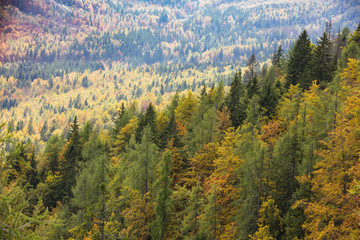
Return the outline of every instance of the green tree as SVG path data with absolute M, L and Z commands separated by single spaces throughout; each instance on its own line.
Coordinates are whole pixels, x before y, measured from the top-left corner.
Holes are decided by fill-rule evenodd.
M 243 122 L 246 118 L 246 104 L 244 100 L 245 100 L 245 87 L 242 81 L 241 73 L 241 69 L 240 71 L 236 73 L 231 83 L 230 87 L 230 91 L 226 98 L 225 103 L 230 113 L 230 118 L 235 129 L 239 127 Z
M 305 30 L 299 35 L 298 39 L 294 45 L 292 51 L 288 54 L 290 55 L 288 64 L 287 69 L 286 83 L 286 87 L 289 88 L 290 84 L 295 85 L 299 83 L 302 89 L 308 89 L 311 83 L 310 71 L 311 61 L 311 48 L 310 43 L 311 43 L 306 30 Z
M 272 59 L 272 64 L 277 67 L 280 68 L 282 67 L 283 57 L 284 52 L 281 45 L 280 45 L 277 50 L 274 50 L 274 53 Z
M 43 154 L 43 158 L 45 159 L 45 166 L 43 170 L 43 174 L 45 175 L 50 171 L 53 173 L 57 173 L 59 169 L 59 156 L 64 144 L 63 143 L 63 138 L 56 134 L 53 134 L 49 139 L 47 143 L 46 144 Z
M 318 41 L 318 45 L 316 46 L 313 54 L 311 63 L 312 67 L 312 79 L 317 80 L 322 88 L 326 87 L 328 83 L 332 81 L 334 74 L 333 60 L 331 54 L 330 49 L 331 51 L 331 42 L 326 32 L 324 32 L 322 36 Z
M 77 117 L 75 116 L 74 120 L 71 126 L 71 129 L 69 141 L 65 144 L 63 152 L 61 156 L 61 160 L 60 175 L 63 178 L 61 183 L 63 195 L 62 194 L 63 199 L 69 200 L 72 196 L 72 188 L 76 183 L 76 176 L 78 172 L 78 164 L 83 160 L 82 155 L 82 145 L 80 141 L 79 127 L 77 121 Z
M 139 192 L 142 196 L 150 192 L 153 183 L 155 179 L 155 167 L 157 163 L 158 155 L 158 149 L 156 145 L 152 141 L 152 133 L 150 127 L 146 126 L 144 129 L 142 138 L 140 143 L 138 143 L 133 151 L 136 155 L 133 155 L 133 160 L 130 164 L 129 182 L 131 187 Z
M 219 218 L 219 214 L 221 207 L 218 203 L 219 194 L 218 193 L 219 190 L 217 185 L 213 184 L 211 188 L 211 191 L 208 196 L 207 203 L 205 206 L 200 223 L 201 238 L 202 237 L 211 240 L 215 240 L 219 238 L 219 234 L 221 225 L 221 219 Z
M 259 102 L 261 109 L 262 107 L 263 115 L 271 119 L 275 116 L 278 103 L 280 95 L 280 91 L 275 86 L 275 69 L 272 65 L 272 67 L 270 67 L 266 74 L 261 86 L 259 94 Z
M 187 208 L 185 210 L 185 217 L 182 223 L 182 230 L 185 239 L 192 239 L 194 240 L 199 238 L 200 234 L 199 230 L 200 226 L 199 221 L 200 216 L 203 210 L 203 201 L 200 195 L 202 190 L 202 189 L 199 183 L 197 183 L 197 185 L 192 188 L 192 190 Z
M 171 172 L 171 151 L 166 151 L 163 155 L 160 168 L 159 174 L 159 178 L 155 184 L 154 188 L 159 190 L 158 191 L 156 199 L 155 212 L 155 219 L 152 225 L 151 229 L 152 233 L 151 235 L 153 239 L 163 239 L 166 234 L 170 220 L 170 213 L 172 200 L 171 199 L 172 191 L 170 187 L 171 183 L 171 176 L 170 178 Z
M 156 125 L 156 114 L 155 109 L 152 104 L 153 103 L 150 103 L 146 110 L 145 114 L 140 114 L 138 118 L 138 124 L 136 129 L 135 130 L 135 137 L 137 142 L 140 142 L 143 135 L 143 131 L 146 126 L 150 126 L 149 127 L 151 131 L 151 140 L 156 144 L 158 144 L 158 133 Z

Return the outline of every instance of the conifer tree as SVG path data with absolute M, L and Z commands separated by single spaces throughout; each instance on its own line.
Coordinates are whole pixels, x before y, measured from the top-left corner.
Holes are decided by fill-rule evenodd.
M 140 114 L 138 124 L 136 129 L 135 130 L 135 137 L 137 142 L 140 142 L 143 135 L 143 131 L 146 126 L 149 126 L 151 131 L 151 140 L 156 144 L 158 144 L 158 132 L 156 126 L 156 113 L 152 103 L 150 103 L 144 114 Z
M 134 189 L 138 191 L 141 195 L 145 195 L 150 191 L 155 179 L 155 172 L 154 172 L 158 157 L 158 149 L 156 145 L 152 141 L 152 134 L 150 126 L 146 126 L 144 129 L 142 138 L 140 143 L 136 145 L 134 160 L 130 164 L 130 171 L 129 176 L 130 186 Z
M 315 47 L 315 49 L 312 58 L 312 63 L 311 61 L 312 69 L 312 79 L 317 80 L 322 88 L 325 88 L 328 83 L 332 81 L 334 71 L 333 62 L 333 61 L 330 50 L 331 44 L 329 37 L 325 31 L 322 36 L 317 43 L 319 44 Z
M 282 67 L 283 55 L 284 52 L 281 45 L 280 45 L 277 50 L 274 50 L 274 52 L 272 60 L 272 64 L 278 68 L 281 68 Z
M 239 127 L 243 122 L 246 118 L 246 106 L 244 101 L 245 97 L 245 87 L 242 81 L 241 75 L 241 71 L 240 71 L 235 74 L 230 86 L 230 91 L 226 98 L 225 103 L 230 113 L 230 118 L 235 129 Z
M 274 67 L 270 67 L 266 74 L 261 86 L 259 96 L 259 102 L 261 109 L 262 107 L 263 115 L 271 119 L 275 114 L 277 105 L 279 100 L 280 94 L 279 90 L 275 88 L 275 69 Z
M 43 156 L 46 160 L 46 163 L 45 168 L 47 168 L 43 170 L 45 174 L 50 171 L 54 173 L 58 172 L 59 168 L 59 156 L 61 151 L 63 147 L 63 141 L 61 137 L 56 134 L 53 134 L 49 139 L 45 147 L 44 151 Z
M 308 89 L 311 83 L 310 69 L 311 63 L 310 64 L 311 58 L 311 48 L 310 43 L 311 43 L 306 30 L 305 30 L 299 35 L 298 39 L 294 45 L 292 50 L 289 55 L 290 56 L 287 68 L 286 84 L 286 88 L 289 88 L 290 84 L 295 85 L 299 83 L 302 89 Z
M 78 172 L 78 165 L 82 160 L 82 145 L 80 141 L 79 127 L 77 121 L 77 117 L 75 116 L 74 120 L 71 126 L 70 136 L 69 140 L 64 147 L 62 155 L 61 170 L 62 182 L 62 186 L 63 198 L 69 200 L 72 196 L 72 188 L 76 183 L 76 175 Z
M 182 232 L 184 236 L 185 239 L 192 239 L 194 240 L 199 238 L 200 236 L 200 226 L 199 219 L 203 210 L 203 201 L 200 195 L 202 190 L 202 189 L 199 183 L 197 183 L 192 189 L 192 190 L 188 206 L 185 210 L 186 215 L 182 223 Z
M 156 199 L 155 214 L 155 219 L 153 223 L 151 228 L 152 234 L 151 234 L 153 239 L 163 239 L 166 234 L 168 227 L 170 219 L 171 197 L 172 191 L 170 187 L 171 183 L 171 176 L 170 178 L 171 172 L 171 151 L 166 151 L 163 155 L 161 163 L 160 170 L 159 178 L 155 184 L 154 188 L 158 190 Z
M 27 169 L 25 173 L 26 178 L 26 182 L 28 182 L 32 188 L 36 188 L 40 181 L 39 174 L 39 172 L 37 168 L 37 162 L 35 154 L 35 147 L 32 147 L 32 149 L 28 157 L 29 158 L 28 163 Z
M 219 233 L 221 225 L 221 219 L 219 218 L 219 214 L 221 207 L 218 203 L 218 197 L 219 199 L 218 192 L 219 190 L 217 185 L 213 184 L 210 194 L 208 195 L 207 204 L 205 205 L 204 212 L 202 215 L 201 221 L 200 223 L 201 237 L 205 239 L 214 240 L 219 239 Z
M 251 81 L 259 75 L 260 69 L 259 63 L 257 62 L 255 54 L 253 53 L 250 57 L 247 64 L 248 69 L 245 72 L 243 80 L 244 84 L 247 86 L 250 82 Z

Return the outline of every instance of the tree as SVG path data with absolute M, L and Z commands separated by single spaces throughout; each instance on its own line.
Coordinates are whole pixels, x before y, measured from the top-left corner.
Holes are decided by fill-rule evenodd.
M 247 85 L 254 79 L 258 76 L 260 71 L 260 67 L 256 59 L 256 58 L 255 54 L 252 54 L 249 59 L 247 65 L 248 69 L 245 72 L 243 81 L 245 85 Z
M 64 144 L 62 138 L 56 134 L 53 134 L 49 139 L 46 145 L 43 153 L 43 157 L 45 160 L 44 174 L 45 174 L 50 171 L 54 174 L 58 173 L 59 167 L 59 156 Z
M 186 214 L 181 226 L 183 235 L 184 235 L 185 239 L 197 239 L 200 235 L 199 229 L 200 227 L 199 223 L 199 219 L 203 209 L 203 201 L 201 198 L 200 194 L 202 190 L 202 189 L 199 183 L 197 183 L 192 189 L 192 190 L 189 202 L 187 207 L 185 210 Z
M 278 239 L 281 232 L 282 224 L 282 219 L 280 215 L 280 212 L 276 205 L 275 201 L 271 197 L 267 197 L 267 199 L 263 202 L 259 211 L 259 216 L 258 223 L 259 227 L 257 232 L 255 233 L 255 237 L 252 237 L 252 239 Z M 263 236 L 266 235 L 267 237 Z M 266 232 L 266 234 L 263 233 Z
M 353 210 L 358 208 L 358 199 L 351 194 L 351 190 L 356 186 L 360 175 L 360 167 L 358 159 L 358 151 L 360 144 L 359 138 L 356 134 L 359 130 L 359 106 L 360 81 L 359 60 L 349 59 L 348 68 L 345 69 L 341 75 L 345 105 L 340 115 L 335 128 L 330 134 L 330 140 L 322 142 L 327 146 L 318 153 L 322 159 L 315 166 L 314 176 L 310 181 L 312 194 L 311 201 L 304 200 L 298 201 L 295 206 L 300 205 L 304 206 L 305 210 L 306 220 L 303 226 L 305 230 L 306 237 L 314 239 L 326 236 L 331 239 L 336 239 L 341 238 L 350 239 L 360 234 L 359 225 L 360 218 L 358 212 Z
M 219 218 L 219 214 L 221 207 L 221 206 L 218 202 L 219 195 L 218 194 L 218 186 L 215 184 L 212 185 L 210 194 L 208 195 L 207 204 L 205 205 L 204 212 L 201 219 L 200 226 L 201 236 L 206 239 L 213 240 L 214 240 L 218 239 L 220 230 L 221 222 Z
M 143 195 L 135 190 L 131 189 L 126 200 L 129 208 L 124 209 L 121 214 L 124 219 L 125 228 L 123 231 L 125 236 L 129 239 L 139 239 L 143 240 L 150 239 L 151 223 L 153 219 L 154 213 L 153 208 L 153 204 L 149 198 L 149 193 Z
M 48 138 L 47 133 L 48 129 L 48 125 L 47 121 L 45 121 L 43 126 L 40 132 L 40 136 L 43 141 L 47 141 Z
M 154 172 L 158 157 L 158 149 L 156 145 L 151 141 L 152 135 L 151 130 L 149 126 L 146 126 L 144 129 L 142 138 L 140 143 L 137 144 L 134 151 L 135 154 L 130 166 L 130 172 L 128 177 L 131 188 L 137 190 L 139 194 L 143 196 L 149 193 L 153 183 L 155 179 L 155 172 Z
M 146 126 L 148 126 L 151 131 L 151 140 L 156 144 L 158 144 L 158 133 L 156 125 L 156 113 L 152 103 L 150 103 L 146 110 L 145 114 L 140 114 L 138 122 L 137 127 L 135 130 L 135 137 L 137 142 L 140 142 L 143 135 L 143 131 Z
M 159 190 L 158 191 L 156 199 L 155 212 L 155 219 L 152 225 L 151 231 L 152 233 L 151 235 L 153 239 L 163 239 L 167 231 L 170 218 L 171 199 L 172 191 L 170 187 L 171 183 L 171 155 L 172 155 L 170 151 L 166 151 L 163 155 L 160 168 L 159 178 L 155 184 L 154 188 Z
M 308 89 L 311 83 L 310 72 L 311 52 L 311 48 L 310 43 L 311 43 L 306 30 L 305 30 L 299 35 L 298 39 L 294 45 L 292 50 L 289 54 L 289 60 L 287 68 L 286 84 L 286 88 L 290 88 L 290 85 L 295 85 L 299 83 L 302 89 Z
M 283 55 L 284 52 L 281 45 L 280 45 L 277 50 L 274 50 L 274 53 L 272 59 L 272 64 L 278 68 L 281 68 L 282 67 Z
M 82 145 L 80 141 L 79 127 L 77 121 L 77 117 L 75 116 L 74 120 L 71 126 L 71 129 L 69 141 L 65 145 L 62 153 L 60 157 L 60 175 L 62 178 L 62 188 L 63 196 L 62 194 L 63 199 L 69 200 L 72 196 L 72 188 L 76 183 L 76 175 L 78 172 L 78 164 L 83 160 L 82 155 Z
M 230 91 L 226 98 L 225 103 L 230 113 L 230 118 L 235 129 L 239 127 L 243 122 L 246 118 L 246 113 L 245 92 L 245 87 L 242 81 L 241 75 L 241 71 L 240 71 L 236 73 L 231 83 L 230 87 Z
M 328 83 L 332 81 L 334 73 L 333 61 L 330 50 L 331 46 L 331 42 L 326 32 L 324 32 L 322 36 L 318 41 L 318 45 L 315 48 L 312 58 L 312 63 L 311 61 L 312 69 L 312 77 L 314 80 L 318 80 L 319 83 L 322 88 L 325 88 Z
M 39 183 L 40 181 L 39 173 L 37 167 L 37 162 L 35 154 L 35 147 L 32 147 L 32 149 L 28 156 L 29 159 L 27 165 L 28 165 L 25 173 L 26 181 L 30 186 L 31 187 L 35 189 Z
M 188 126 L 191 121 L 192 114 L 193 114 L 198 103 L 198 101 L 191 91 L 188 91 L 187 95 L 182 96 L 178 105 L 174 111 L 175 113 L 175 117 L 176 121 L 182 124 L 183 126 L 188 127 Z
M 275 84 L 275 69 L 274 67 L 270 67 L 270 68 L 267 72 L 261 86 L 259 96 L 259 103 L 264 115 L 270 119 L 274 117 L 276 112 L 276 108 L 280 97 L 280 93 L 278 89 L 276 89 Z

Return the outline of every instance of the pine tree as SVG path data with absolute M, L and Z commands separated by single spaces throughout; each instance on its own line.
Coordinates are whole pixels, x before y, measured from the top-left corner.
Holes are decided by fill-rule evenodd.
M 290 85 L 295 85 L 299 83 L 301 88 L 307 90 L 311 83 L 310 70 L 311 62 L 311 48 L 310 43 L 311 43 L 306 30 L 305 30 L 299 35 L 298 39 L 294 45 L 292 50 L 289 55 L 290 57 L 287 68 L 286 84 L 286 88 L 289 88 Z
M 259 91 L 258 80 L 258 76 L 255 75 L 248 83 L 246 87 L 248 98 L 248 99 L 252 99 L 254 95 L 258 95 Z
M 153 239 L 163 239 L 166 234 L 168 227 L 170 219 L 171 197 L 172 191 L 170 187 L 171 183 L 171 176 L 170 178 L 171 172 L 171 151 L 166 151 L 163 155 L 159 174 L 160 172 L 159 178 L 155 184 L 154 188 L 158 190 L 156 199 L 155 214 L 155 220 L 152 225 L 151 229 L 152 233 L 151 235 Z
M 47 121 L 45 121 L 40 133 L 40 136 L 41 140 L 46 141 L 47 141 L 48 135 L 47 137 L 48 125 Z

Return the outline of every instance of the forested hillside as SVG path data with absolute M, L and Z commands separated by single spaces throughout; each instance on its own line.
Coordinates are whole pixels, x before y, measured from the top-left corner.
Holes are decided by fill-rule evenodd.
M 0 0 L 0 117 L 12 128 L 13 136 L 22 141 L 31 140 L 39 154 L 53 132 L 67 135 L 70 124 L 76 115 L 82 124 L 87 120 L 93 121 L 97 128 L 108 130 L 113 126 L 112 120 L 120 109 L 121 103 L 126 103 L 136 100 L 138 105 L 145 105 L 151 102 L 162 110 L 177 90 L 181 95 L 189 89 L 199 95 L 204 84 L 210 87 L 217 84 L 221 79 L 227 92 L 231 79 L 240 68 L 244 71 L 253 53 L 262 68 L 264 61 L 269 67 L 274 51 L 280 46 L 286 53 L 303 29 L 307 29 L 312 42 L 315 43 L 325 29 L 333 43 L 331 54 L 339 56 L 350 32 L 355 30 L 359 20 L 360 4 L 357 0 L 335 1 L 271 1 L 267 0 L 255 1 L 122 1 L 108 0 L 104 1 L 82 0 Z
M 139 81 L 151 75 L 167 76 L 172 82 L 170 66 L 168 75 L 162 75 L 151 68 L 123 69 L 115 67 L 62 75 L 47 81 L 40 79 L 31 82 L 31 87 L 17 88 L 20 79 L 2 76 L 3 92 L 10 96 L 32 96 L 20 103 L 11 98 L 2 100 L 6 110 L 2 110 L 2 119 L 6 120 L 0 140 L 2 144 L 0 176 L 0 239 L 245 239 L 359 239 L 360 233 L 359 191 L 360 187 L 359 136 L 360 98 L 360 23 L 353 33 L 346 27 L 333 39 L 327 30 L 315 42 L 310 41 L 315 36 L 303 29 L 286 55 L 280 46 L 273 54 L 271 62 L 260 69 L 256 54 L 249 56 L 246 68 L 230 73 L 228 89 L 224 87 L 226 80 L 215 81 L 217 72 L 210 68 L 204 68 L 209 78 L 198 92 L 191 91 L 189 85 L 184 86 L 183 93 L 177 92 L 159 106 L 153 101 L 107 101 L 127 78 L 128 94 L 135 94 Z M 16 116 L 33 116 L 36 101 L 44 102 L 39 112 L 35 112 L 45 121 L 41 129 L 35 130 L 34 117 L 25 125 Z M 17 131 L 24 131 L 30 135 L 38 132 L 44 147 L 36 149 L 35 142 L 17 138 Z M 62 108 L 74 109 L 71 119 L 66 119 Z M 152 84 L 165 91 L 158 96 L 167 96 L 163 81 Z M 196 74 L 197 69 L 179 71 L 177 75 Z M 55 112 L 63 117 L 59 125 L 52 119 Z M 97 105 L 97 111 L 89 112 L 82 106 Z M 65 101 L 63 95 L 70 91 L 74 97 Z M 12 111 L 15 105 L 26 107 L 21 111 Z M 74 93 L 78 92 L 89 96 L 85 100 Z M 97 96 L 97 88 L 106 91 Z M 163 1 L 176 6 L 177 2 Z

